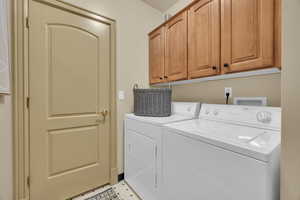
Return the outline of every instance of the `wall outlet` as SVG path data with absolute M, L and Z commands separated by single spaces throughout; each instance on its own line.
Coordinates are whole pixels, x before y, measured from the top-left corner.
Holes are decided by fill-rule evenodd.
M 124 100 L 125 98 L 125 92 L 124 91 L 120 91 L 119 90 L 118 95 L 119 100 Z
M 229 98 L 232 98 L 232 88 L 226 88 L 224 89 L 224 93 L 225 99 L 227 97 L 226 94 L 229 93 L 229 95 L 230 93 Z

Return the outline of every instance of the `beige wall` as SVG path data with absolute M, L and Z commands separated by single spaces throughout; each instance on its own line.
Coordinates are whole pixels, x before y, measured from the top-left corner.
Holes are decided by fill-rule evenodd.
M 299 128 L 300 118 L 299 114 L 300 112 L 300 81 L 299 77 L 300 71 L 300 59 L 299 61 L 300 53 L 300 28 L 299 24 L 300 14 L 300 0 L 289 0 L 287 1 L 283 0 L 284 4 L 283 13 L 284 23 L 284 59 L 282 85 L 283 85 L 282 96 L 283 116 L 282 139 L 282 196 L 281 200 L 300 200 L 300 134 Z
M 0 96 L 0 200 L 12 200 L 13 198 L 13 153 L 12 140 L 13 136 L 12 129 L 12 112 L 11 97 L 9 96 Z M 7 2 L 11 2 L 12 1 L 6 0 Z
M 124 90 L 126 97 L 124 101 L 117 101 L 118 113 L 118 163 L 119 173 L 123 172 L 123 121 L 124 113 L 132 112 L 133 104 L 132 88 L 135 82 L 146 87 L 148 86 L 148 41 L 147 34 L 157 25 L 163 20 L 163 15 L 158 10 L 154 9 L 140 0 L 69 0 L 63 0 L 78 6 L 93 11 L 102 15 L 116 20 L 117 26 L 117 90 Z
M 275 75 L 267 75 L 252 77 L 223 80 L 211 81 L 191 84 L 175 86 L 173 88 L 173 99 L 177 101 L 197 101 L 209 103 L 214 103 L 221 104 L 225 103 L 224 92 L 224 87 L 232 87 L 233 93 L 233 97 L 259 97 L 266 96 L 268 99 L 268 105 L 273 106 L 280 106 L 280 73 Z
M 224 87 L 232 87 L 233 91 L 233 97 L 259 97 L 264 96 L 268 97 L 268 104 L 271 106 L 280 106 L 280 91 L 281 85 L 280 74 L 275 74 L 271 75 L 268 75 L 243 78 L 232 79 L 213 81 L 204 82 L 185 85 L 177 86 L 173 86 L 173 96 L 174 100 L 185 100 L 200 101 L 210 103 L 224 103 Z M 193 1 L 194 0 L 180 0 L 165 12 L 166 13 L 173 15 Z

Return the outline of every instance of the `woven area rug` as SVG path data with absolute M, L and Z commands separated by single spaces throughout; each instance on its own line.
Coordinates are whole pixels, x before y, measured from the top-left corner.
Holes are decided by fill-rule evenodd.
M 85 200 L 120 200 L 120 199 L 116 193 L 112 188 L 110 188 L 94 196 L 88 198 Z
M 140 199 L 128 185 L 123 181 L 122 181 L 117 184 L 112 186 L 110 186 L 108 185 L 89 192 L 73 198 L 70 200 L 140 200 Z

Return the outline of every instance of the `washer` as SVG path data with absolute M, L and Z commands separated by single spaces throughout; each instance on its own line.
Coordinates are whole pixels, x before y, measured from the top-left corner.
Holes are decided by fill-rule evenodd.
M 163 167 L 162 199 L 183 200 L 181 199 L 197 200 L 201 199 L 218 200 L 279 200 L 279 171 L 281 116 L 281 108 L 263 107 L 238 106 L 202 104 L 199 119 L 192 120 L 170 124 L 165 126 L 162 142 L 163 152 Z
M 143 200 L 158 200 L 160 197 L 162 164 L 161 155 L 161 141 L 163 128 L 162 127 L 163 125 L 175 122 L 194 119 L 199 116 L 200 103 L 181 102 L 174 102 L 172 105 L 172 115 L 169 117 L 146 117 L 136 116 L 133 114 L 127 114 L 125 118 L 125 180 Z

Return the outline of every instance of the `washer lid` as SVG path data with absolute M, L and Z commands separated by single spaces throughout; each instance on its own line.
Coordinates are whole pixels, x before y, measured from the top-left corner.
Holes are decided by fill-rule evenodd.
M 269 161 L 272 153 L 280 144 L 280 132 L 264 129 L 239 125 L 230 124 L 222 122 L 217 122 L 209 120 L 201 119 L 196 119 L 183 122 L 174 123 L 165 126 L 169 131 L 174 131 L 178 133 L 219 147 L 228 150 L 248 156 L 265 162 Z

